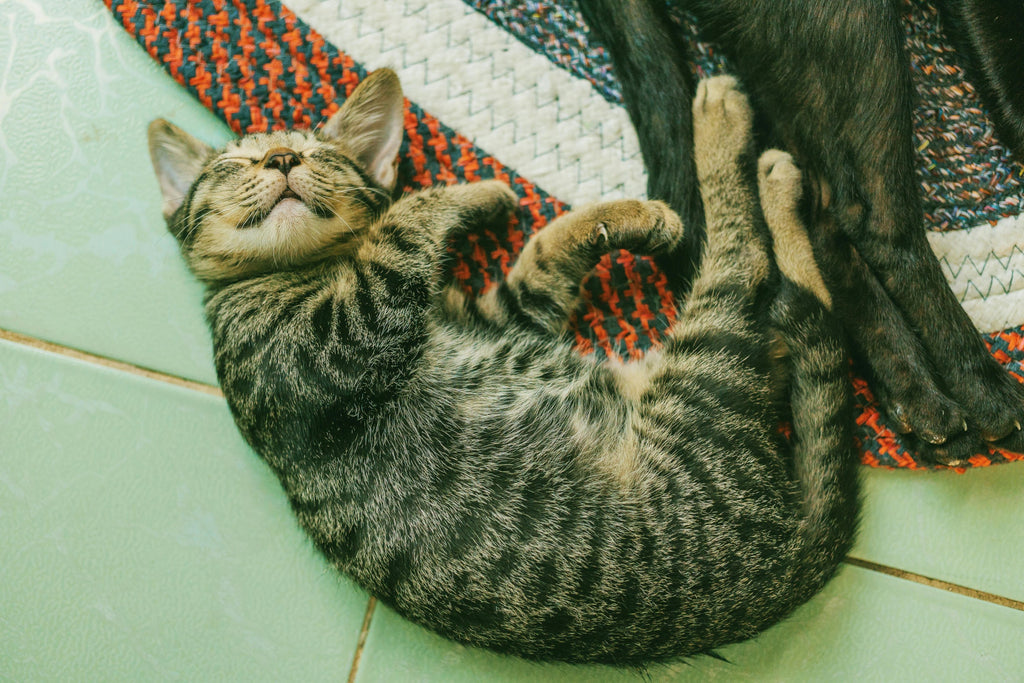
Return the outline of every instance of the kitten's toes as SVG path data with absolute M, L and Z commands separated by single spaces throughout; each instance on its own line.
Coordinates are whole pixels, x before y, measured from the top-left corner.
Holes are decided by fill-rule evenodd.
M 760 158 L 758 164 L 758 179 L 761 204 L 766 222 L 772 235 L 774 257 L 779 269 L 786 278 L 813 294 L 826 308 L 831 309 L 832 300 L 814 256 L 810 241 L 799 214 L 798 207 L 802 189 L 800 171 L 789 154 L 778 150 L 767 150 Z
M 613 249 L 626 249 L 639 254 L 655 254 L 665 252 L 675 247 L 683 237 L 683 225 L 680 217 L 662 201 L 619 200 L 593 206 L 591 210 L 595 211 L 591 240 L 594 246 L 601 251 L 609 251 Z
M 802 193 L 801 173 L 790 154 L 776 149 L 769 149 L 762 154 L 758 161 L 758 182 L 763 210 L 784 213 L 795 213 Z
M 753 113 L 746 96 L 740 91 L 738 81 L 730 76 L 718 76 L 700 81 L 693 104 L 693 121 L 698 170 L 717 159 L 735 159 L 750 146 Z
M 518 205 L 520 197 L 506 184 L 497 180 L 486 180 L 455 186 L 448 191 L 456 189 L 465 196 L 459 199 L 465 202 L 465 207 L 473 212 L 473 216 L 468 222 L 474 228 L 500 228 L 506 226 L 512 213 Z

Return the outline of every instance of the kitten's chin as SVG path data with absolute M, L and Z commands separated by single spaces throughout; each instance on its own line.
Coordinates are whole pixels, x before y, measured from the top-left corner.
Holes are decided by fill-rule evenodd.
M 295 198 L 284 198 L 278 202 L 264 220 L 264 226 L 275 226 L 284 229 L 295 227 L 300 227 L 301 223 L 314 215 L 302 200 Z

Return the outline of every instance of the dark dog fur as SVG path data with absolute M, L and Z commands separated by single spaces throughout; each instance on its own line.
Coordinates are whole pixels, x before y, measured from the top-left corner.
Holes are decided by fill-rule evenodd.
M 1000 139 L 1020 156 L 1024 149 L 1024 2 L 1003 0 L 946 0 L 938 2 L 946 24 L 958 50 L 966 56 L 966 66 L 972 82 L 978 89 L 990 110 Z
M 813 188 L 810 212 L 815 251 L 855 351 L 868 368 L 875 391 L 900 430 L 913 435 L 917 451 L 936 462 L 956 463 L 983 449 L 983 439 L 1019 452 L 1024 446 L 1024 388 L 997 364 L 949 288 L 925 237 L 912 148 L 913 87 L 896 0 L 785 0 L 757 3 L 746 0 L 674 0 L 697 16 L 703 33 L 722 45 L 770 129 L 768 135 L 796 156 Z M 704 225 L 693 161 L 690 104 L 694 87 L 685 52 L 663 0 L 578 0 L 591 30 L 609 49 L 648 169 L 650 196 L 667 200 L 691 227 Z M 970 71 L 992 111 L 1003 141 L 1019 156 L 1024 150 L 1024 60 L 1018 35 L 1024 20 L 1024 5 L 1008 0 L 948 0 L 943 9 L 970 61 Z M 681 287 L 690 278 L 699 242 L 661 263 Z

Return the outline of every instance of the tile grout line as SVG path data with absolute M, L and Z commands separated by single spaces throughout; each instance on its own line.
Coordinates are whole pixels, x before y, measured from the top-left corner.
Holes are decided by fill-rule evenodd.
M 45 352 L 66 357 L 118 371 L 173 385 L 182 388 L 222 398 L 223 394 L 218 387 L 149 369 L 125 362 L 71 348 L 30 336 L 0 328 L 0 339 Z
M 355 683 L 360 662 L 377 602 L 375 596 L 370 596 L 357 643 L 357 645 L 348 679 L 348 683 Z
M 847 556 L 844 561 L 848 564 L 879 573 L 961 595 L 967 597 L 995 604 L 1015 610 L 1024 611 L 1024 602 L 992 593 L 929 577 L 850 556 Z
M 48 353 L 62 356 L 157 381 L 208 395 L 223 398 L 223 394 L 218 387 L 202 383 L 64 346 L 27 335 L 0 328 L 0 339 Z M 1024 612 L 1024 602 L 987 592 L 929 577 L 850 556 L 846 556 L 845 562 L 854 566 L 909 581 Z M 349 681 L 354 681 L 377 599 L 370 597 L 352 666 Z

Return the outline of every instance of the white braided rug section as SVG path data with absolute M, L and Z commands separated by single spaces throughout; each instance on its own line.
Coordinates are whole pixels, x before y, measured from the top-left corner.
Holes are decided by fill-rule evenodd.
M 559 69 L 459 0 L 298 0 L 288 4 L 305 22 L 370 69 L 391 65 L 399 75 L 407 96 L 444 122 L 561 200 L 575 205 L 601 199 L 643 196 L 647 182 L 636 137 L 625 110 L 596 95 L 589 83 Z
M 944 233 L 929 233 L 928 237 L 952 289 L 978 328 L 987 332 L 1001 330 L 1024 323 L 1024 215 L 1001 220 L 993 226 L 987 224 L 969 229 Z

